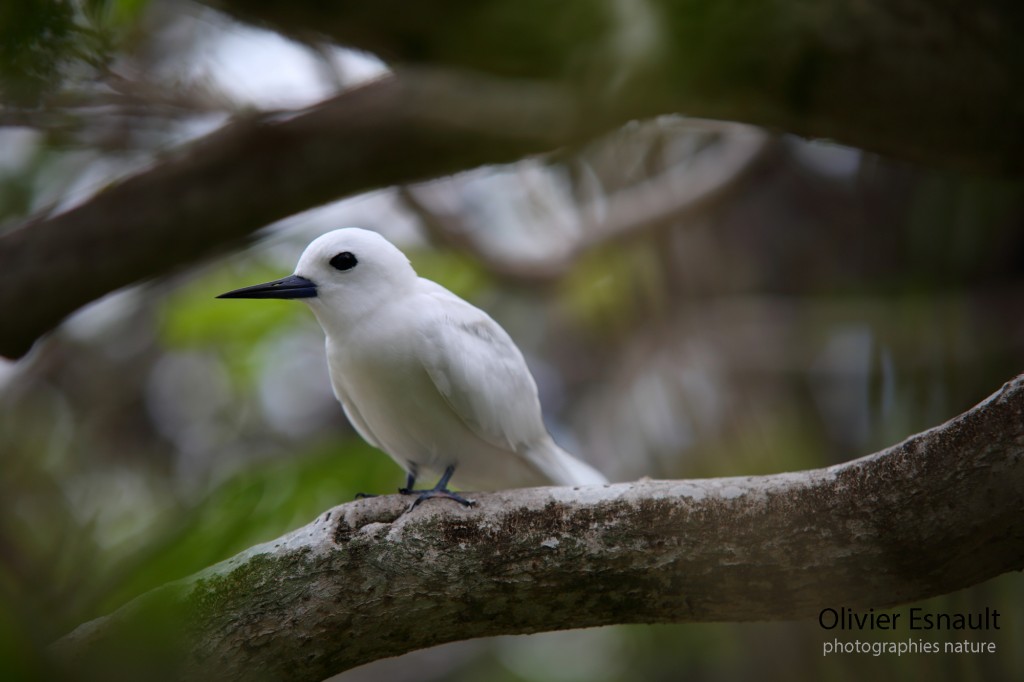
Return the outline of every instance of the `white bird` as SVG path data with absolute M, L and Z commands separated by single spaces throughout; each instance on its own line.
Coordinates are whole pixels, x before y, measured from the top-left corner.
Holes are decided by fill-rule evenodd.
M 447 497 L 468 506 L 473 502 L 448 490 L 448 482 L 458 469 L 458 482 L 484 488 L 505 488 L 538 485 L 588 485 L 608 482 L 600 472 L 557 447 L 543 424 L 536 385 L 516 344 L 490 316 L 436 283 L 418 276 L 403 253 L 379 234 L 359 228 L 343 228 L 320 236 L 305 249 L 292 276 L 222 294 L 219 298 L 266 298 L 301 299 L 310 306 L 326 335 L 326 350 L 333 391 L 355 429 L 368 443 L 384 451 L 407 472 L 407 484 L 398 492 L 418 495 L 409 508 L 430 497 Z M 433 490 L 413 490 L 415 480 L 425 469 L 441 475 Z

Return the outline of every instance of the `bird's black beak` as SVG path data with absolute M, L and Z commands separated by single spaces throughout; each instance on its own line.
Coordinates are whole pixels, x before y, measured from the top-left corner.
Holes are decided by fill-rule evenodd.
M 309 298 L 317 296 L 317 287 L 312 281 L 297 275 L 292 275 L 278 280 L 246 287 L 220 294 L 217 298 L 230 298 L 263 299 L 273 298 L 280 299 L 290 299 Z

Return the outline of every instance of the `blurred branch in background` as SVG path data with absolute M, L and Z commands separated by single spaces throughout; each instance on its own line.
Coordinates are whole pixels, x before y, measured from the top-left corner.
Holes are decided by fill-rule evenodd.
M 483 0 L 469 5 L 455 0 L 424 0 L 413 9 L 400 0 L 326 8 L 315 0 L 218 0 L 215 6 L 244 19 L 265 22 L 297 37 L 326 36 L 338 43 L 370 51 L 391 63 L 452 67 L 503 76 L 560 82 L 576 95 L 586 116 L 621 122 L 668 113 L 745 122 L 809 137 L 824 138 L 904 159 L 979 172 L 1021 174 L 1024 134 L 1018 122 L 1024 113 L 1024 54 L 1017 47 L 1024 16 L 1011 2 L 988 0 L 952 10 L 941 0 L 916 1 L 911 9 L 883 0 L 864 2 L 846 0 L 808 7 L 781 0 L 709 10 L 706 2 L 669 0 L 617 2 L 522 0 Z
M 0 334 L 0 352 L 15 358 L 74 309 L 110 291 L 202 258 L 274 220 L 352 193 L 503 161 L 585 140 L 636 118 L 681 111 L 772 126 L 799 133 L 829 137 L 918 160 L 939 158 L 985 172 L 1020 172 L 1024 136 L 1016 123 L 1024 111 L 1024 87 L 1017 87 L 1019 51 L 997 47 L 1014 44 L 1019 24 L 988 22 L 972 11 L 959 19 L 979 29 L 996 48 L 982 50 L 940 12 L 931 18 L 949 64 L 943 69 L 914 27 L 879 7 L 878 25 L 863 21 L 843 28 L 854 33 L 840 41 L 829 33 L 830 21 L 847 18 L 841 4 L 821 24 L 796 15 L 791 26 L 783 21 L 764 22 L 760 13 L 689 13 L 687 8 L 652 2 L 637 3 L 633 12 L 606 14 L 615 3 L 569 2 L 554 17 L 534 4 L 492 0 L 471 13 L 458 3 L 429 2 L 436 18 L 424 26 L 452 25 L 432 35 L 397 18 L 405 13 L 368 10 L 325 17 L 319 5 L 282 8 L 271 2 L 245 9 L 299 35 L 339 31 L 338 39 L 356 47 L 381 47 L 385 55 L 417 36 L 417 61 L 430 64 L 354 90 L 302 113 L 250 115 L 165 159 L 154 168 L 119 183 L 72 210 L 0 235 L 0 315 L 17 320 Z M 721 44 L 690 40 L 694 31 L 745 38 L 729 44 L 730 58 L 755 70 L 741 75 L 722 61 Z M 42 304 L 28 314 L 13 297 L 14 284 L 37 293 Z M 450 29 L 473 21 L 472 43 L 446 41 Z M 550 33 L 551 26 L 568 26 L 569 17 L 584 33 L 576 41 Z M 31 261 L 52 263 L 45 281 L 19 265 Z M 502 38 L 510 29 L 517 38 L 534 37 L 527 53 Z M 864 59 L 864 48 L 848 44 L 853 36 L 880 49 L 866 53 L 884 60 Z M 125 225 L 146 223 L 145 239 Z M 62 251 L 78 254 L 76 263 L 60 258 Z M 930 69 L 916 69 L 925 51 Z M 638 45 L 631 30 L 641 32 L 648 40 Z M 745 54 L 770 43 L 778 49 Z M 895 21 L 894 39 L 883 27 Z
M 12 357 L 24 354 L 33 341 L 77 308 L 120 287 L 167 272 L 210 255 L 272 221 L 345 195 L 415 178 L 446 173 L 487 161 L 505 160 L 553 146 L 571 127 L 576 114 L 570 101 L 549 86 L 483 81 L 469 76 L 422 72 L 411 75 L 388 77 L 347 92 L 309 110 L 289 115 L 266 113 L 245 116 L 147 170 L 116 183 L 79 206 L 52 217 L 38 218 L 0 236 L 0 314 L 11 321 L 0 331 L 0 352 Z M 509 102 L 532 103 L 532 112 L 510 114 Z M 22 293 L 31 290 L 39 305 L 22 306 Z M 36 263 L 49 263 L 44 271 Z
M 472 212 L 458 198 L 457 178 L 415 186 L 403 186 L 398 190 L 403 201 L 413 210 L 423 227 L 441 244 L 468 252 L 494 275 L 522 281 L 550 280 L 565 276 L 584 252 L 608 242 L 636 237 L 637 231 L 669 227 L 712 208 L 713 202 L 724 200 L 770 146 L 770 137 L 761 130 L 747 126 L 691 119 L 661 120 L 634 127 L 603 141 L 605 147 L 612 146 L 657 159 L 657 169 L 641 157 L 631 162 L 642 169 L 639 177 L 610 185 L 599 174 L 615 167 L 598 159 L 588 160 L 586 150 L 573 159 L 588 181 L 590 198 L 577 203 L 570 186 L 556 200 L 564 206 L 548 210 L 547 217 L 554 221 L 546 223 L 543 217 L 529 221 L 533 254 L 517 258 L 507 249 L 488 244 L 494 232 L 493 215 L 482 216 L 481 225 L 462 225 L 459 218 Z M 549 193 L 565 186 L 541 171 L 536 190 Z M 704 148 L 692 149 L 684 147 L 676 159 L 664 149 L 679 145 L 687 137 L 699 139 Z

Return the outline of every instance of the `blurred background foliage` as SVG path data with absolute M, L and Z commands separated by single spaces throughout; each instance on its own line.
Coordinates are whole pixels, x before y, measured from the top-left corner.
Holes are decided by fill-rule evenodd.
M 490 311 L 515 337 L 535 372 L 550 428 L 558 440 L 618 480 L 760 474 L 823 466 L 869 453 L 953 416 L 989 394 L 1024 366 L 1024 196 L 1019 183 L 911 167 L 846 148 L 729 125 L 670 117 L 634 124 L 578 149 L 409 187 L 385 189 L 308 212 L 267 228 L 261 240 L 241 253 L 117 293 L 77 314 L 21 362 L 0 364 L 0 679 L 46 679 L 45 643 L 149 590 L 301 525 L 358 492 L 388 492 L 403 481 L 398 468 L 355 436 L 329 390 L 320 329 L 303 306 L 286 302 L 213 300 L 222 291 L 288 274 L 306 242 L 327 229 L 354 224 L 380 231 L 406 249 L 418 271 Z M 299 107 L 385 71 L 375 58 L 333 46 L 308 46 L 228 19 L 206 8 L 172 0 L 98 0 L 87 2 L 19 2 L 0 5 L 0 231 L 33 214 L 72 205 L 175 145 L 203 134 L 249 108 Z M 792 679 L 855 679 L 926 674 L 933 680 L 1024 678 L 1024 593 L 1019 576 L 1005 576 L 925 605 L 942 611 L 996 607 L 1006 614 L 1004 630 L 972 636 L 997 640 L 998 655 L 966 657 L 821 657 L 821 643 L 836 636 L 811 623 L 625 627 L 458 643 L 352 671 L 340 679 L 581 680 L 737 679 L 780 668 Z

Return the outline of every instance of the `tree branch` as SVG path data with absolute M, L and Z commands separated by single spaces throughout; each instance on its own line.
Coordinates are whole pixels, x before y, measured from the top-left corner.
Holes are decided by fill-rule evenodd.
M 663 227 L 699 214 L 724 200 L 738 183 L 747 176 L 772 147 L 773 139 L 761 129 L 743 125 L 690 119 L 687 127 L 704 128 L 721 133 L 722 139 L 715 151 L 683 168 L 674 167 L 626 188 L 605 194 L 599 207 L 593 202 L 579 206 L 578 236 L 562 250 L 539 260 L 517 257 L 479 245 L 461 219 L 462 211 L 442 212 L 435 209 L 431 184 L 417 186 L 403 185 L 398 190 L 399 197 L 429 234 L 448 247 L 470 254 L 492 274 L 524 283 L 543 282 L 565 276 L 582 255 L 600 245 L 632 236 L 641 231 Z M 545 226 L 541 224 L 538 231 L 557 229 L 555 225 Z
M 270 222 L 346 195 L 410 180 L 433 177 L 490 162 L 507 162 L 595 132 L 590 123 L 580 127 L 574 102 L 565 94 L 543 84 L 490 79 L 461 74 L 419 70 L 399 77 L 389 77 L 342 94 L 304 112 L 245 116 L 146 170 L 110 186 L 81 205 L 57 216 L 33 220 L 0 236 L 0 356 L 17 357 L 74 310 L 120 287 L 164 273 L 221 250 Z
M 206 0 L 245 19 L 265 22 L 295 35 L 326 35 L 339 43 L 367 50 L 393 61 L 472 69 L 500 75 L 545 79 L 569 84 L 588 101 L 587 108 L 623 121 L 669 112 L 749 123 L 812 137 L 825 138 L 904 159 L 990 173 L 1022 173 L 1024 166 L 1024 50 L 1018 49 L 1024 14 L 1016 3 L 990 0 L 954 6 L 939 0 L 835 0 L 807 5 L 786 0 L 712 3 L 707 0 L 644 0 L 628 3 L 581 0 L 481 0 L 471 3 L 448 0 L 421 0 L 414 10 L 400 0 L 326 5 L 314 0 Z
M 142 669 L 153 644 L 139 639 L 157 623 L 185 637 L 162 639 L 166 679 L 251 679 L 259 671 L 271 679 L 316 680 L 369 661 L 457 639 L 612 624 L 799 619 L 814 616 L 824 607 L 887 607 L 953 591 L 1024 566 L 1024 374 L 963 415 L 879 453 L 825 469 L 767 476 L 683 481 L 645 481 L 586 488 L 541 488 L 479 494 L 476 509 L 429 503 L 403 516 L 406 501 L 393 496 L 357 501 L 329 510 L 309 525 L 187 578 L 146 594 L 111 615 L 83 625 L 57 643 L 53 649 L 63 663 L 79 671 L 99 661 Z
M 807 9 L 785 2 L 735 3 L 709 12 L 702 0 L 649 0 L 637 3 L 525 0 L 451 1 L 344 3 L 221 0 L 211 3 L 298 35 L 323 35 L 400 60 L 449 69 L 475 69 L 477 76 L 420 69 L 355 90 L 299 114 L 247 116 L 59 216 L 31 221 L 0 236 L 0 354 L 16 358 L 76 308 L 118 288 L 166 272 L 220 250 L 274 220 L 359 191 L 430 178 L 487 163 L 500 163 L 576 142 L 635 119 L 669 112 L 746 122 L 812 137 L 823 137 L 909 160 L 995 174 L 1024 173 L 1024 51 L 1018 48 L 1024 15 L 1013 3 L 993 0 L 954 10 L 934 0 L 856 2 L 841 0 Z

